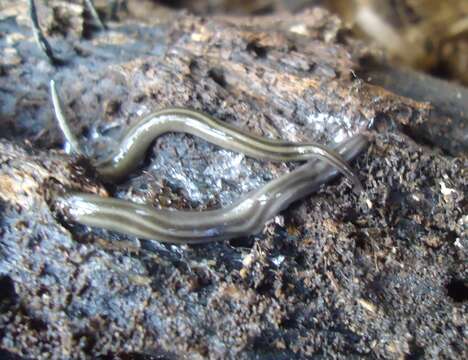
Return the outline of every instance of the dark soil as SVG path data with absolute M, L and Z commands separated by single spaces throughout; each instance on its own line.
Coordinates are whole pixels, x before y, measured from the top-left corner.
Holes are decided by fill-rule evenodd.
M 124 19 L 110 24 L 107 33 L 88 29 L 82 5 L 39 7 L 43 26 L 57 55 L 66 61 L 64 66 L 52 67 L 34 43 L 24 1 L 6 1 L 0 18 L 0 357 L 14 359 L 146 359 L 207 358 L 218 359 L 363 358 L 415 359 L 436 358 L 467 358 L 468 271 L 466 266 L 468 241 L 466 137 L 458 137 L 457 156 L 430 131 L 436 102 L 421 102 L 367 82 L 364 58 L 374 57 L 372 50 L 348 37 L 339 20 L 319 8 L 295 16 L 283 15 L 257 18 L 197 17 L 181 13 L 148 11 L 147 19 Z M 297 203 L 265 225 L 264 232 L 228 242 L 196 246 L 171 246 L 68 224 L 54 211 L 49 194 L 56 188 L 74 189 L 178 208 L 204 209 L 220 206 L 290 169 L 294 164 L 260 163 L 183 135 L 168 135 L 157 140 L 143 167 L 123 184 L 113 188 L 100 183 L 88 161 L 61 151 L 63 140 L 54 119 L 47 84 L 55 78 L 72 125 L 91 154 L 102 155 L 116 144 L 123 131 L 140 116 L 170 105 L 194 107 L 259 135 L 301 141 L 335 142 L 372 127 L 372 145 L 352 164 L 365 186 L 365 194 L 355 195 L 343 177 Z M 60 33 L 54 32 L 57 12 L 62 14 Z M 424 124 L 424 137 L 418 134 Z

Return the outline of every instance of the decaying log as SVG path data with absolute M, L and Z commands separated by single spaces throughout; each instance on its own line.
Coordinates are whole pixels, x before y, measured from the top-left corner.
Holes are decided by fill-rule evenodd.
M 466 204 L 467 183 L 465 158 L 448 156 L 403 130 L 431 124 L 430 105 L 394 93 L 360 78 L 360 57 L 368 51 L 363 45 L 347 39 L 338 19 L 319 8 L 300 14 L 252 18 L 196 17 L 181 13 L 148 14 L 148 21 L 128 19 L 109 24 L 108 32 L 97 32 L 87 39 L 65 27 L 61 35 L 49 33 L 51 44 L 67 63 L 58 69 L 51 66 L 35 45 L 25 17 L 23 2 L 13 2 L 0 12 L 0 84 L 0 195 L 1 203 L 0 274 L 0 354 L 28 358 L 201 358 L 302 358 L 314 356 L 346 358 L 350 355 L 392 358 L 407 356 L 466 358 L 463 329 L 466 319 Z M 203 209 L 220 206 L 290 169 L 294 164 L 262 163 L 212 146 L 189 136 L 168 135 L 157 140 L 142 169 L 124 183 L 112 188 L 100 182 L 86 159 L 70 156 L 61 150 L 63 140 L 54 119 L 47 84 L 52 77 L 57 83 L 73 127 L 91 154 L 101 155 L 114 145 L 125 128 L 143 114 L 172 105 L 201 109 L 236 126 L 263 136 L 302 141 L 334 142 L 373 126 L 374 142 L 353 165 L 367 189 L 357 197 L 342 179 L 324 187 L 317 194 L 304 199 L 266 225 L 262 233 L 228 242 L 199 246 L 168 246 L 68 224 L 56 213 L 47 193 L 57 187 L 115 196 L 166 207 Z M 52 29 L 56 18 L 44 16 L 44 29 Z M 76 21 L 81 22 L 81 5 L 74 3 Z
M 407 69 L 399 69 L 384 65 L 374 65 L 365 69 L 362 75 L 371 83 L 381 86 L 395 93 L 418 101 L 427 103 L 430 107 L 430 113 L 425 121 L 418 123 L 410 123 L 407 129 L 411 136 L 422 141 L 426 141 L 432 146 L 436 146 L 453 155 L 468 155 L 468 90 L 464 87 Z

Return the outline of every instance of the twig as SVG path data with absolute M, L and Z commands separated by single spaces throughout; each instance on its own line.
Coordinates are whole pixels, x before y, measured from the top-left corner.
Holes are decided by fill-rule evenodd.
M 128 11 L 127 5 L 125 0 L 110 0 L 108 9 L 110 9 L 110 13 L 109 17 L 114 20 L 118 20 L 118 13 L 122 11 Z
M 49 60 L 53 65 L 59 65 L 63 63 L 63 61 L 55 56 L 52 49 L 50 45 L 43 34 L 41 29 L 39 25 L 36 8 L 34 0 L 29 0 L 29 11 L 32 24 L 32 28 L 35 40 L 39 47 L 45 54 Z
M 95 21 L 102 30 L 106 30 L 107 28 L 107 27 L 101 19 L 96 9 L 92 0 L 84 0 L 86 5 L 92 16 Z

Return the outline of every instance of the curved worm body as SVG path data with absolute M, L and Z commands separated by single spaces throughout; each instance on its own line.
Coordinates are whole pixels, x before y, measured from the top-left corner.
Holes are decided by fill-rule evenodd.
M 158 240 L 164 242 L 179 244 L 193 244 L 224 240 L 256 233 L 261 230 L 264 223 L 296 200 L 316 190 L 322 184 L 332 179 L 336 174 L 336 169 L 331 164 L 315 160 L 311 161 L 288 173 L 268 183 L 263 187 L 246 195 L 232 205 L 219 209 L 204 211 L 182 211 L 163 209 L 156 209 L 146 205 L 137 204 L 123 200 L 111 198 L 104 198 L 94 195 L 72 193 L 57 197 L 57 204 L 69 219 L 85 225 L 98 227 L 142 238 Z M 337 149 L 345 159 L 350 160 L 359 154 L 367 145 L 367 140 L 363 135 L 358 135 L 338 145 Z
M 266 221 L 298 199 L 316 190 L 319 186 L 333 178 L 337 169 L 350 178 L 358 189 L 362 188 L 358 179 L 346 161 L 355 158 L 367 145 L 367 139 L 362 135 L 358 135 L 339 144 L 336 151 L 315 143 L 305 144 L 298 144 L 277 140 L 270 140 L 246 133 L 234 127 L 219 121 L 204 113 L 183 108 L 170 108 L 152 114 L 137 122 L 122 139 L 119 149 L 106 160 L 95 163 L 97 171 L 108 181 L 118 181 L 136 168 L 153 140 L 162 134 L 169 132 L 185 132 L 202 138 L 210 142 L 231 150 L 239 151 L 257 159 L 276 160 L 306 160 L 315 159 L 268 183 L 263 187 L 246 195 L 236 202 L 224 208 L 206 211 L 181 211 L 155 208 L 118 199 L 100 197 L 95 195 L 76 193 L 70 193 L 55 197 L 57 206 L 69 219 L 85 225 L 99 227 L 118 232 L 143 238 L 178 244 L 193 244 L 224 240 L 252 234 L 258 232 Z M 51 92 L 57 119 L 64 135 L 74 151 L 83 154 L 79 142 L 72 133 L 63 112 L 54 82 L 51 80 Z
M 303 161 L 318 158 L 324 160 L 336 168 L 351 180 L 358 191 L 362 190 L 362 186 L 359 180 L 345 160 L 336 151 L 316 143 L 297 144 L 280 140 L 273 140 L 250 134 L 199 111 L 183 108 L 171 107 L 146 116 L 134 124 L 122 138 L 118 150 L 107 159 L 95 163 L 96 169 L 105 180 L 112 182 L 117 182 L 121 180 L 129 173 L 136 169 L 143 158 L 148 148 L 155 139 L 163 134 L 170 132 L 182 132 L 191 134 L 224 148 L 243 153 L 256 159 L 276 161 Z M 76 152 L 82 153 L 77 140 L 73 135 L 69 128 L 61 107 L 59 98 L 53 80 L 51 86 L 51 92 L 57 119 L 64 135 L 69 143 Z

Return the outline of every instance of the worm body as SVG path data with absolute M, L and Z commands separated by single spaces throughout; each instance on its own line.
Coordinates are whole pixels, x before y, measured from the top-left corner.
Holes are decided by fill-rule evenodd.
M 107 180 L 118 181 L 136 168 L 154 139 L 167 132 L 184 132 L 201 138 L 209 142 L 230 150 L 237 151 L 256 159 L 275 161 L 301 161 L 319 158 L 328 162 L 348 177 L 358 189 L 362 188 L 358 179 L 346 161 L 336 152 L 319 144 L 313 143 L 300 144 L 265 138 L 250 134 L 201 112 L 189 109 L 173 107 L 156 112 L 138 121 L 124 136 L 117 151 L 108 159 L 96 164 L 98 172 Z
M 362 135 L 355 136 L 339 144 L 335 151 L 315 143 L 299 144 L 278 140 L 272 140 L 249 134 L 198 111 L 182 108 L 169 108 L 152 114 L 137 122 L 124 136 L 117 151 L 107 159 L 95 163 L 96 169 L 104 179 L 115 182 L 120 180 L 136 168 L 150 145 L 155 138 L 167 132 L 186 132 L 228 149 L 238 151 L 255 158 L 275 161 L 288 160 L 308 160 L 310 161 L 289 173 L 269 182 L 261 188 L 242 197 L 232 205 L 219 209 L 204 211 L 182 211 L 166 209 L 156 209 L 150 206 L 113 198 L 105 198 L 94 195 L 70 192 L 63 195 L 56 195 L 55 200 L 58 207 L 67 219 L 89 226 L 97 227 L 143 238 L 178 244 L 193 244 L 224 240 L 256 233 L 260 230 L 264 223 L 298 199 L 316 190 L 319 186 L 335 177 L 338 170 L 350 178 L 358 189 L 363 188 L 356 175 L 347 163 L 360 153 L 367 145 L 367 138 Z M 74 136 L 64 115 L 54 83 L 51 80 L 51 93 L 58 123 L 69 144 L 75 152 L 84 154 L 78 141 Z
M 156 209 L 150 206 L 138 204 L 116 198 L 105 198 L 94 195 L 75 193 L 70 193 L 58 198 L 57 203 L 69 219 L 85 225 L 97 227 L 143 238 L 178 244 L 193 244 L 224 240 L 252 234 L 260 231 L 265 222 L 290 205 L 294 201 L 315 191 L 319 186 L 335 177 L 337 173 L 335 168 L 328 163 L 313 160 L 286 174 L 268 183 L 263 187 L 247 194 L 231 205 L 224 208 L 205 211 L 184 211 L 164 209 Z M 361 152 L 367 144 L 367 140 L 363 135 L 358 135 L 340 144 L 337 149 L 346 159 L 351 160 Z
M 190 134 L 227 149 L 240 152 L 256 159 L 275 161 L 302 161 L 319 158 L 331 164 L 351 180 L 358 191 L 362 190 L 362 185 L 352 169 L 342 157 L 335 151 L 322 145 L 315 143 L 298 144 L 281 140 L 274 140 L 247 133 L 235 127 L 218 120 L 202 112 L 190 109 L 175 107 L 171 107 L 151 114 L 136 122 L 124 135 L 117 150 L 107 159 L 95 163 L 96 169 L 105 180 L 112 182 L 117 182 L 136 169 L 146 153 L 148 148 L 157 137 L 170 132 L 182 132 Z M 69 128 L 63 112 L 53 80 L 51 86 L 51 92 L 57 119 L 61 129 L 68 142 L 77 153 L 84 153 Z

